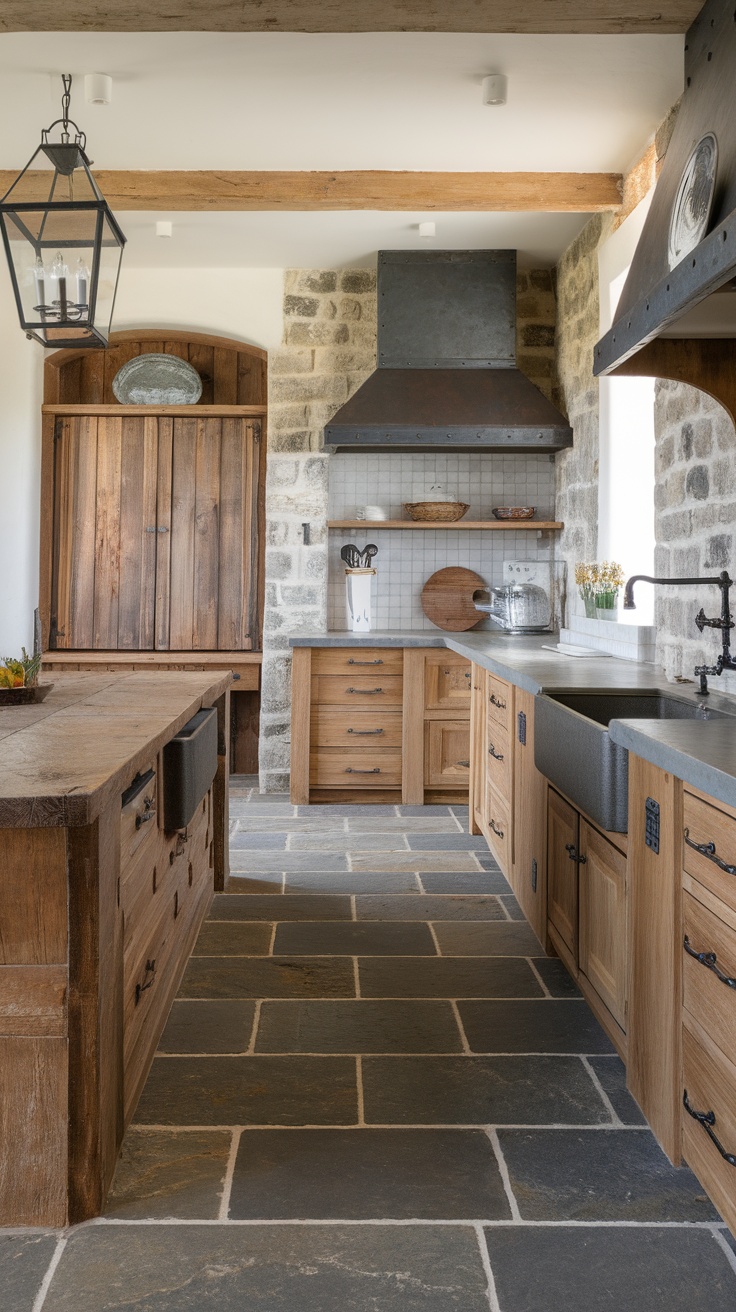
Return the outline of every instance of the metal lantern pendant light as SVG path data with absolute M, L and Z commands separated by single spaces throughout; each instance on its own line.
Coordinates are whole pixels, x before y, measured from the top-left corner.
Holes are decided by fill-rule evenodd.
M 63 75 L 62 117 L 43 130 L 40 146 L 0 203 L 0 222 L 21 324 L 28 335 L 47 347 L 107 347 L 125 237 L 91 175 L 85 135 L 69 117 L 72 77 Z M 50 141 L 50 133 L 61 124 L 60 141 Z

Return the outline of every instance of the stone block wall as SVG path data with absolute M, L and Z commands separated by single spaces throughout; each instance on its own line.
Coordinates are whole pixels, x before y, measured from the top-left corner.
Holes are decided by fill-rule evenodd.
M 350 270 L 287 270 L 284 279 L 284 326 L 282 347 L 269 356 L 268 463 L 266 493 L 266 526 L 265 599 L 260 739 L 260 778 L 262 792 L 288 788 L 290 756 L 291 658 L 289 636 L 324 629 L 327 623 L 327 554 L 328 456 L 322 452 L 322 430 L 326 422 L 375 367 L 376 303 L 374 270 Z
M 660 380 L 655 389 L 655 466 L 656 470 L 655 515 L 656 544 L 655 573 L 665 577 L 708 577 L 736 567 L 736 432 L 729 416 L 720 404 L 702 391 L 683 384 Z M 706 630 L 700 636 L 693 619 L 702 604 L 709 616 L 719 615 L 720 594 L 717 588 L 657 588 L 655 611 L 657 634 L 657 660 L 670 678 L 692 678 L 695 664 L 713 664 L 721 648 L 719 632 Z M 729 675 L 715 681 L 719 690 L 736 692 L 736 675 Z
M 558 543 L 557 556 L 567 564 L 567 606 L 571 613 L 584 612 L 574 584 L 575 561 L 594 559 L 597 554 L 598 525 L 599 435 L 599 384 L 592 371 L 593 349 L 599 337 L 599 293 L 598 246 L 609 236 L 613 223 L 612 215 L 598 216 L 591 219 L 563 256 L 557 268 L 557 369 L 560 390 L 559 403 L 568 416 L 574 432 L 574 446 L 557 454 L 557 517 L 566 525 Z
M 269 356 L 268 470 L 266 492 L 266 558 L 260 752 L 260 785 L 263 792 L 288 788 L 290 747 L 291 658 L 288 637 L 327 628 L 327 532 L 329 456 L 322 451 L 324 425 L 376 367 L 376 270 L 352 269 L 344 270 L 287 270 L 284 277 L 283 346 Z M 555 395 L 555 296 L 552 272 L 542 269 L 519 273 L 517 285 L 517 349 L 519 366 L 550 399 Z M 309 543 L 304 542 L 304 523 L 308 524 Z M 421 552 L 423 544 L 417 539 L 414 549 Z

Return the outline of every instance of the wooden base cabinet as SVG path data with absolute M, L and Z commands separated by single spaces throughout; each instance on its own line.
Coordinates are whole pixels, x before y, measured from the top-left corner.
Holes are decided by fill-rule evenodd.
M 549 787 L 548 810 L 547 903 L 548 927 L 550 942 L 575 978 L 596 1014 L 621 1054 L 625 1055 L 628 1000 L 628 911 L 626 855 L 575 809 L 565 798 Z
M 292 717 L 291 798 L 298 804 L 320 801 L 402 802 L 415 805 L 438 801 L 466 803 L 470 770 L 470 664 L 454 653 L 435 649 L 346 646 L 339 648 L 294 648 L 292 670 Z

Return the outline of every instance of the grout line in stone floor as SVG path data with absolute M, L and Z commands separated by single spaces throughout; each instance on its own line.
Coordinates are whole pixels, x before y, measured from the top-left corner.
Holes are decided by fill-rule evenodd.
M 713 1225 L 712 1230 L 715 1239 L 719 1246 L 725 1254 L 730 1265 L 736 1274 L 736 1252 L 729 1243 L 727 1237 L 728 1232 L 727 1228 Z
M 487 1283 L 487 1296 L 490 1312 L 501 1312 L 488 1250 L 481 1224 L 475 1224 L 474 1229 L 479 1249 L 479 1253 Z
M 48 1267 L 33 1303 L 31 1312 L 41 1312 L 53 1278 L 62 1256 L 68 1240 L 68 1232 L 59 1237 Z
M 303 1057 L 318 1058 L 349 1057 L 414 1059 L 423 1058 L 485 1058 L 560 1057 L 582 1059 L 580 1052 L 557 1051 L 499 1052 L 492 1050 L 458 1050 L 420 1052 L 372 1051 L 362 1051 L 357 1054 L 354 1048 L 349 1050 L 285 1051 L 250 1051 L 219 1053 L 206 1052 L 200 1053 L 154 1053 L 154 1060 L 187 1060 L 192 1058 L 213 1060 L 246 1056 L 254 1056 L 260 1058 L 276 1058 Z M 265 999 L 270 1002 L 312 1002 L 326 999 Z M 373 1001 L 407 1001 L 407 999 L 369 999 Z M 357 1001 L 353 997 L 325 1001 Z M 597 1057 L 608 1054 L 591 1053 L 584 1055 Z M 638 1125 L 637 1129 L 648 1128 Z M 230 999 L 218 999 L 225 1002 Z
M 534 958 L 528 956 L 526 959 L 537 981 L 543 990 L 545 998 L 553 998 L 552 994 L 539 971 L 534 963 Z
M 459 1131 L 475 1130 L 486 1133 L 491 1130 L 532 1132 L 541 1131 L 608 1133 L 631 1133 L 646 1134 L 649 1127 L 642 1125 L 615 1125 L 607 1122 L 595 1123 L 495 1123 L 476 1121 L 443 1123 L 421 1122 L 368 1122 L 362 1125 L 357 1122 L 348 1124 L 314 1123 L 299 1124 L 249 1123 L 242 1125 L 225 1125 L 205 1123 L 190 1125 L 176 1125 L 152 1123 L 141 1123 L 133 1121 L 132 1125 L 137 1133 L 180 1134 L 246 1131 L 284 1131 L 321 1130 L 355 1131 L 366 1128 L 402 1132 L 406 1130 L 425 1131 Z M 712 1221 L 697 1224 L 714 1225 Z
M 441 947 L 436 932 L 434 922 L 428 921 L 427 924 L 435 949 L 436 956 L 441 957 L 442 953 Z M 409 921 L 404 923 L 410 923 Z
M 458 1030 L 463 1052 L 470 1055 L 471 1051 L 461 1018 L 458 1006 L 457 1000 L 453 999 L 444 999 L 451 1002 L 454 1017 Z
M 350 895 L 351 919 L 354 923 L 358 919 L 357 914 L 356 895 L 352 894 L 354 895 Z
M 505 1194 L 510 1208 L 512 1219 L 518 1223 L 522 1220 L 519 1206 L 512 1187 L 507 1164 L 502 1150 L 496 1128 L 489 1128 L 486 1133 L 492 1147 L 502 1181 Z
M 274 956 L 274 947 L 278 923 L 279 922 L 272 922 L 272 931 L 269 945 L 268 956 Z M 227 922 L 211 922 L 214 923 L 229 923 Z
M 580 1060 L 611 1116 L 613 1123 L 619 1126 L 623 1124 L 610 1099 L 589 1060 L 588 1056 L 581 1054 Z
M 356 1079 L 358 1110 L 358 1128 L 366 1127 L 365 1114 L 364 1095 L 362 1061 L 362 1056 L 356 1055 Z
M 415 872 L 414 877 L 416 880 L 418 888 L 420 894 L 426 895 L 426 890 L 423 883 L 420 872 Z
M 359 960 L 357 955 L 352 958 L 353 962 L 354 983 L 355 989 L 355 995 L 356 999 L 361 999 L 360 979 L 359 968 Z
M 600 1220 L 522 1220 L 470 1217 L 459 1218 L 339 1218 L 333 1217 L 311 1218 L 273 1218 L 269 1217 L 240 1219 L 230 1217 L 226 1220 L 170 1217 L 137 1219 L 129 1218 L 98 1217 L 82 1223 L 73 1229 L 78 1230 L 95 1226 L 116 1227 L 177 1226 L 217 1227 L 298 1226 L 303 1227 L 334 1226 L 449 1227 L 508 1229 L 513 1228 L 540 1229 L 648 1229 L 691 1230 L 714 1233 L 713 1222 L 680 1221 Z
M 242 1134 L 242 1129 L 234 1129 L 233 1132 L 223 1184 L 220 1206 L 217 1219 L 222 1222 L 229 1221 L 229 1208 L 236 1162 Z
M 260 1017 L 262 1002 L 261 998 L 255 1001 L 253 1022 L 249 1044 L 245 1054 L 251 1054 L 255 1053 L 255 1044 L 260 1021 Z

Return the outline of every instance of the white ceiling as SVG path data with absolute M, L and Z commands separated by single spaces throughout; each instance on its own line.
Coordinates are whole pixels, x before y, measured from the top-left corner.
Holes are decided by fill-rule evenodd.
M 120 222 L 128 241 L 124 262 L 131 267 L 194 267 L 335 268 L 374 265 L 377 249 L 462 249 L 511 248 L 519 250 L 519 266 L 551 266 L 568 246 L 589 216 L 572 214 L 395 213 L 391 212 L 339 212 L 259 213 L 120 213 Z M 172 239 L 155 237 L 155 220 L 162 217 L 173 221 Z M 420 238 L 417 223 L 429 217 L 436 225 L 436 237 L 431 240 Z
M 99 169 L 336 169 L 624 171 L 638 156 L 682 89 L 682 36 L 549 36 L 401 33 L 339 35 L 178 33 L 170 34 L 16 33 L 0 35 L 0 168 L 20 167 L 35 149 L 40 131 L 58 112 L 62 70 L 75 74 L 71 113 L 88 133 L 90 153 Z M 151 238 L 154 215 L 125 214 L 120 217 L 131 240 L 127 258 L 140 264 L 215 264 L 292 265 L 369 262 L 381 246 L 421 246 L 412 224 L 427 216 L 402 214 L 171 214 L 176 237 L 169 243 Z M 573 215 L 434 215 L 440 246 L 516 246 L 534 259 L 555 260 L 584 221 Z M 108 107 L 87 106 L 83 97 L 83 74 L 103 71 L 114 77 L 113 103 Z M 509 77 L 509 104 L 493 108 L 482 105 L 480 82 L 488 71 L 504 71 Z

